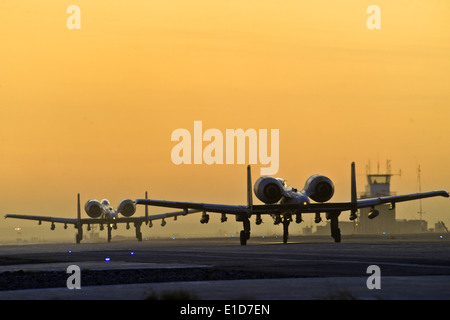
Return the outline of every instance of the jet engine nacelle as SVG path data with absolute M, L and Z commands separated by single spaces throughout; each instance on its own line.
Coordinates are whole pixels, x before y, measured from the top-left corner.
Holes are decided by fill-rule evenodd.
M 317 202 L 325 202 L 331 199 L 334 193 L 334 185 L 332 181 L 328 178 L 322 175 L 317 174 L 312 176 L 307 180 L 305 185 L 304 190 L 308 197 Z
M 131 199 L 123 199 L 120 203 L 117 210 L 119 212 L 124 216 L 127 217 L 131 217 L 136 211 L 136 207 L 134 203 Z
M 85 206 L 85 210 L 89 217 L 94 218 L 98 218 L 102 215 L 103 211 L 103 207 L 101 203 L 97 200 L 90 200 L 86 202 Z
M 266 176 L 262 176 L 255 182 L 254 187 L 254 192 L 258 199 L 266 204 L 273 204 L 278 202 L 282 198 L 283 194 L 283 186 L 280 180 L 270 177 Z

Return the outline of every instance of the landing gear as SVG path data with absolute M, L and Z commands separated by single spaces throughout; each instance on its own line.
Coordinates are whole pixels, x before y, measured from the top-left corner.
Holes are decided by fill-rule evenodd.
M 107 241 L 108 243 L 111 242 L 112 236 L 112 228 L 111 224 L 108 223 L 107 228 Z
M 285 245 L 288 241 L 289 235 L 289 226 L 292 221 L 293 221 L 292 216 L 291 214 L 286 214 L 282 216 L 278 214 L 273 216 L 274 220 L 274 225 L 278 225 L 278 224 L 282 223 L 283 227 L 283 242 Z M 301 215 L 296 215 L 296 222 L 299 223 L 301 222 Z
M 240 241 L 241 245 L 245 245 L 247 244 L 247 240 L 249 240 L 250 236 L 250 222 L 248 217 L 246 217 L 243 220 L 242 219 L 244 231 L 243 229 L 240 233 Z
M 338 226 L 338 218 L 341 212 L 329 212 L 327 213 L 326 214 L 326 218 L 330 220 L 330 224 L 331 234 L 332 237 L 336 243 L 340 243 L 341 241 L 341 234 L 340 230 Z
M 142 222 L 134 222 L 134 224 L 136 231 L 136 237 L 138 241 L 142 241 L 142 235 L 141 228 Z
M 77 225 L 76 227 L 78 231 L 76 235 L 76 243 L 79 244 L 80 244 L 81 241 L 83 237 L 83 234 L 82 225 L 80 224 L 81 225 Z
M 284 216 L 283 221 L 283 243 L 286 244 L 288 240 L 289 236 L 289 230 L 288 232 L 289 225 L 292 220 L 291 216 L 290 215 L 288 216 Z

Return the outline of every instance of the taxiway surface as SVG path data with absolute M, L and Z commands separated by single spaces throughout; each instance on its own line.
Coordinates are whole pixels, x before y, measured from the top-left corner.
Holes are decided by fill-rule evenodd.
M 29 281 L 24 276 L 47 277 L 44 285 L 38 281 L 30 286 L 0 287 L 0 299 L 144 299 L 148 296 L 170 291 L 182 290 L 199 299 L 315 299 L 353 298 L 362 299 L 450 299 L 450 237 L 433 234 L 389 237 L 371 236 L 360 236 L 344 237 L 342 243 L 334 243 L 328 236 L 291 237 L 290 242 L 285 245 L 275 238 L 252 238 L 246 246 L 240 246 L 237 238 L 211 239 L 189 239 L 163 240 L 157 239 L 141 242 L 130 241 L 106 243 L 17 245 L 0 247 L 0 274 L 8 283 Z M 80 265 L 82 290 L 68 290 L 65 281 L 69 275 L 65 274 L 66 267 L 73 264 Z M 379 266 L 381 273 L 381 289 L 369 290 L 366 283 L 370 275 L 366 269 L 371 265 Z M 108 282 L 91 283 L 82 277 L 90 273 L 107 274 Z M 63 279 L 59 284 L 49 283 L 59 277 L 49 277 L 48 272 L 58 272 Z M 143 272 L 138 281 L 129 278 L 138 272 Z

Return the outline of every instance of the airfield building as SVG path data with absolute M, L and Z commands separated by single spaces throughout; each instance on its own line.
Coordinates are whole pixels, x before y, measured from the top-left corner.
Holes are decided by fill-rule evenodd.
M 379 211 L 379 215 L 373 219 L 369 219 L 368 215 L 371 210 L 370 208 L 364 208 L 360 209 L 357 220 L 352 222 L 340 221 L 339 225 L 342 234 L 390 234 L 419 233 L 427 231 L 428 226 L 426 220 L 412 220 L 396 219 L 396 212 L 395 207 L 391 209 L 389 203 L 375 207 Z M 380 173 L 374 174 L 366 173 L 367 183 L 364 192 L 359 195 L 360 199 L 372 198 L 390 196 L 396 195 L 390 188 L 391 179 L 393 175 L 390 171 L 389 160 L 387 163 L 387 173 L 381 174 Z M 317 226 L 317 234 L 329 234 L 329 221 L 326 226 Z

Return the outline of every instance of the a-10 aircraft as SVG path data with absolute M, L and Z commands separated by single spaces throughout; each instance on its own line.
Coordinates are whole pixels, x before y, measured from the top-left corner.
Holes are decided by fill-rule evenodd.
M 334 184 L 329 178 L 317 174 L 308 178 L 304 187 L 301 191 L 287 185 L 283 179 L 263 176 L 256 181 L 254 187 L 254 192 L 258 199 L 264 203 L 263 205 L 253 205 L 252 192 L 251 169 L 249 164 L 247 168 L 247 205 L 231 205 L 185 202 L 143 199 L 136 199 L 137 204 L 176 208 L 185 210 L 192 209 L 203 211 L 201 222 L 205 223 L 210 219 L 206 212 L 214 212 L 222 214 L 221 222 L 227 221 L 226 214 L 236 215 L 236 221 L 243 222 L 243 229 L 240 233 L 240 239 L 241 245 L 245 245 L 250 237 L 250 216 L 256 215 L 256 225 L 262 222 L 261 215 L 266 214 L 271 215 L 274 219 L 275 224 L 283 223 L 283 242 L 286 243 L 288 239 L 288 227 L 294 215 L 297 223 L 302 222 L 302 213 L 314 213 L 316 224 L 322 220 L 320 213 L 324 212 L 330 223 L 331 235 L 335 242 L 341 242 L 341 234 L 338 225 L 338 218 L 342 211 L 350 211 L 350 220 L 355 220 L 358 209 L 370 206 L 371 210 L 368 217 L 372 219 L 379 215 L 379 211 L 374 207 L 383 204 L 389 204 L 391 209 L 395 208 L 395 203 L 437 196 L 449 197 L 449 193 L 444 190 L 421 193 L 365 199 L 357 199 L 355 171 L 355 162 L 351 163 L 351 202 L 328 202 L 334 194 Z M 317 203 L 311 203 L 312 199 Z
M 117 229 L 117 223 L 126 223 L 126 229 L 130 229 L 130 223 L 133 223 L 136 230 L 136 237 L 138 241 L 142 241 L 141 227 L 142 223 L 149 224 L 150 228 L 152 225 L 152 220 L 162 219 L 161 225 L 165 226 L 166 223 L 165 218 L 175 217 L 175 219 L 179 216 L 199 212 L 199 210 L 187 210 L 159 214 L 149 215 L 147 205 L 145 209 L 145 216 L 133 217 L 136 210 L 135 202 L 130 199 L 123 199 L 115 210 L 106 198 L 101 201 L 95 200 L 88 200 L 85 205 L 85 211 L 90 218 L 81 218 L 80 198 L 80 194 L 77 195 L 77 218 L 67 218 L 43 216 L 8 214 L 4 218 L 13 218 L 39 221 L 39 226 L 43 221 L 51 223 L 51 230 L 55 230 L 55 223 L 60 223 L 64 224 L 64 229 L 67 229 L 67 225 L 72 224 L 77 230 L 76 239 L 76 243 L 80 243 L 83 238 L 83 225 L 87 225 L 87 231 L 90 231 L 91 225 L 100 224 L 100 230 L 103 230 L 105 225 L 107 228 L 107 239 L 110 243 L 111 237 L 112 229 Z M 147 198 L 147 191 L 144 196 Z

